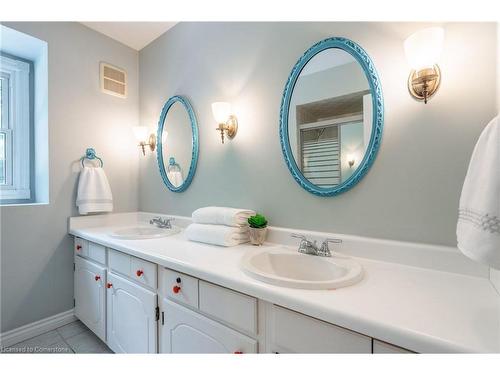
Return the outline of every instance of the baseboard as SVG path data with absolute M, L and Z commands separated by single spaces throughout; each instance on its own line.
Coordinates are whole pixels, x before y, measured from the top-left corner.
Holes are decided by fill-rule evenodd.
M 74 309 L 69 310 L 20 327 L 0 334 L 0 347 L 8 347 L 28 339 L 42 334 L 77 320 L 74 314 Z

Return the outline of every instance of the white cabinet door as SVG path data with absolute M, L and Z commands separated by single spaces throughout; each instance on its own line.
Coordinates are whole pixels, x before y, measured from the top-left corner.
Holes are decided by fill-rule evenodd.
M 105 305 L 105 294 L 106 272 L 105 268 L 78 256 L 75 259 L 74 286 L 75 308 L 75 315 L 86 325 L 100 338 L 104 341 L 106 332 L 105 327 L 105 320 L 106 316 Z
M 161 300 L 161 308 L 162 317 L 160 320 L 160 353 L 257 353 L 257 341 L 246 336 L 208 318 L 165 298 Z
M 156 314 L 157 298 L 155 293 L 112 273 L 109 272 L 107 286 L 107 345 L 116 353 L 156 353 L 157 342 L 156 337 L 157 331 Z

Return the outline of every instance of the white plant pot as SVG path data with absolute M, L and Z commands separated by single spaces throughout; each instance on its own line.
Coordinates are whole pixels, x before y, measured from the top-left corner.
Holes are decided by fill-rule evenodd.
M 267 231 L 267 227 L 263 228 L 251 228 L 250 226 L 249 230 L 250 240 L 253 245 L 255 245 L 259 246 L 263 244 L 266 238 Z

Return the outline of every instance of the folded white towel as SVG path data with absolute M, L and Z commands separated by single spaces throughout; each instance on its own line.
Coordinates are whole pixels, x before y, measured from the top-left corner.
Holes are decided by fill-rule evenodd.
M 192 214 L 193 223 L 212 224 L 217 224 L 229 226 L 243 226 L 248 225 L 247 221 L 249 217 L 257 214 L 253 210 L 224 207 L 206 207 L 195 210 Z
M 81 170 L 79 179 L 76 205 L 78 206 L 80 214 L 85 215 L 92 212 L 109 212 L 113 210 L 113 203 L 111 189 L 104 171 L 101 167 L 86 167 Z
M 483 131 L 474 149 L 461 194 L 459 209 L 459 217 L 457 225 L 457 234 L 458 248 L 467 256 L 477 261 L 488 265 L 493 268 L 500 269 L 500 122 L 497 115 L 487 126 Z
M 193 241 L 222 246 L 235 246 L 249 241 L 248 227 L 233 227 L 221 225 L 203 224 L 193 223 L 188 226 L 185 231 L 186 235 L 189 240 Z

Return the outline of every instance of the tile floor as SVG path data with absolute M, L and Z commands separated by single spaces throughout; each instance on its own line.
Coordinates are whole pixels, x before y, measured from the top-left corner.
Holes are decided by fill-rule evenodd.
M 4 353 L 68 353 L 113 353 L 104 342 L 103 342 L 81 322 L 79 320 L 43 334 L 21 342 L 3 350 Z

